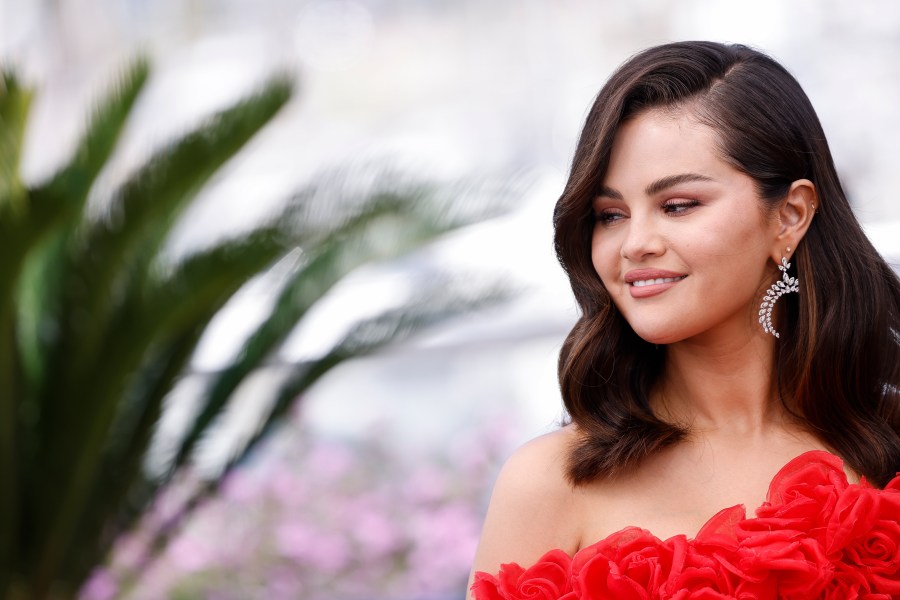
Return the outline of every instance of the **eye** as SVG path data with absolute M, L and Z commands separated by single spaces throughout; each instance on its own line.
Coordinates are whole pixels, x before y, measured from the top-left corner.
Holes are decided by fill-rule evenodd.
M 626 217 L 626 215 L 620 209 L 603 209 L 595 213 L 595 222 L 600 225 L 609 225 Z
M 668 214 L 679 214 L 684 213 L 700 205 L 699 200 L 687 199 L 667 200 L 663 205 L 664 212 Z

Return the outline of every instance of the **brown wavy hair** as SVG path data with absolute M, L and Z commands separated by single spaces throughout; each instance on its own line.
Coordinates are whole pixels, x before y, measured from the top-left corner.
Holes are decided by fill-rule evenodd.
M 679 42 L 651 48 L 632 57 L 613 74 L 594 101 L 577 145 L 568 181 L 554 211 L 555 247 L 582 313 L 561 349 L 558 372 L 565 407 L 580 434 L 568 457 L 568 476 L 575 485 L 624 472 L 658 450 L 684 439 L 688 431 L 656 416 L 649 403 L 650 392 L 662 372 L 666 349 L 640 339 L 619 312 L 591 263 L 591 242 L 594 223 L 592 203 L 604 181 L 614 137 L 623 122 L 650 108 L 684 108 L 717 132 L 719 152 L 732 166 L 754 179 L 762 203 L 771 208 L 784 198 L 792 182 L 806 178 L 814 183 L 818 196 L 818 211 L 792 260 L 801 283 L 800 294 L 789 294 L 779 301 L 773 382 L 783 405 L 858 473 L 881 487 L 900 470 L 900 280 L 864 234 L 842 189 L 821 124 L 800 85 L 781 65 L 763 53 L 744 46 L 705 42 Z

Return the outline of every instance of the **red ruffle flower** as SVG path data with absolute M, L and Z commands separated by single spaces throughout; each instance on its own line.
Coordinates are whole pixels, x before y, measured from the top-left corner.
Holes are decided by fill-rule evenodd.
M 851 487 L 842 495 L 828 521 L 825 536 L 825 549 L 838 565 L 838 570 L 842 572 L 863 572 L 873 593 L 889 594 L 893 597 L 900 597 L 900 522 L 900 493 L 892 490 L 881 491 L 862 485 Z
M 476 573 L 472 589 L 477 600 L 575 600 L 570 577 L 571 558 L 563 550 L 552 550 L 543 555 L 531 568 L 525 569 L 515 563 L 504 564 L 496 577 L 483 572 Z
M 768 491 L 767 500 L 756 512 L 756 518 L 747 519 L 736 525 L 735 534 L 741 539 L 763 532 L 778 530 L 790 530 L 804 533 L 822 541 L 826 524 L 840 497 L 850 487 L 839 458 L 824 451 L 810 451 L 790 462 L 773 478 Z
M 579 599 L 596 599 L 607 598 L 643 600 L 658 597 L 658 592 L 674 573 L 680 573 L 683 569 L 687 551 L 687 541 L 685 536 L 678 536 L 663 542 L 645 530 L 637 528 L 627 528 L 618 533 L 579 551 L 573 559 L 572 568 L 573 586 Z
M 849 484 L 840 459 L 826 452 L 812 450 L 791 461 L 773 478 L 766 501 L 749 519 L 740 505 L 724 510 L 711 518 L 692 541 L 681 535 L 662 541 L 644 529 L 629 527 L 577 552 L 573 559 L 559 549 L 546 554 L 529 570 L 514 564 L 503 565 L 497 577 L 477 572 L 473 589 L 476 600 L 776 600 L 780 599 L 887 600 L 900 598 L 900 474 L 881 491 L 865 482 Z
M 782 530 L 759 534 L 742 540 L 738 552 L 739 582 L 736 595 L 762 599 L 789 598 L 793 600 L 813 600 L 819 596 L 833 576 L 834 567 L 817 540 L 790 530 Z
M 689 542 L 684 565 L 680 572 L 673 572 L 661 591 L 660 597 L 675 600 L 732 600 L 736 598 L 736 589 L 739 582 L 732 565 L 736 562 L 736 545 L 723 538 L 702 539 L 698 538 Z

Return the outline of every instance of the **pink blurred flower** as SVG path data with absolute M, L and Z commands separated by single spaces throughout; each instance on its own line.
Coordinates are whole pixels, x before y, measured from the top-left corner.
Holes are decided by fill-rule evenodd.
M 213 556 L 208 546 L 192 536 L 188 535 L 182 535 L 174 539 L 168 548 L 168 554 L 172 561 L 178 564 L 180 569 L 190 572 L 203 570 L 213 564 Z
M 279 468 L 269 474 L 268 487 L 269 492 L 274 499 L 281 504 L 288 507 L 299 507 L 308 502 L 309 498 L 308 491 L 310 484 L 299 477 L 290 468 Z
M 418 515 L 412 522 L 415 540 L 415 544 L 409 557 L 408 566 L 411 587 L 419 593 L 427 594 L 448 591 L 447 586 L 457 584 L 460 577 L 467 574 L 474 558 L 480 527 L 480 520 L 470 507 L 459 503 L 451 503 Z
M 293 444 L 282 443 L 276 453 L 235 470 L 224 483 L 223 494 L 202 508 L 131 595 L 136 600 L 156 600 L 184 590 L 203 598 L 265 597 L 274 600 L 322 600 L 334 598 L 363 598 L 456 597 L 464 589 L 479 534 L 484 495 L 503 455 L 509 450 L 508 431 L 488 423 L 493 429 L 473 432 L 440 454 L 412 456 L 374 431 L 371 438 L 350 442 L 316 439 L 313 434 L 289 432 L 297 438 Z M 183 493 L 176 489 L 158 505 L 163 510 Z M 113 565 L 134 552 L 124 543 Z M 142 534 L 133 537 L 138 543 L 148 538 Z
M 371 510 L 358 516 L 350 525 L 353 538 L 359 544 L 361 552 L 368 558 L 386 555 L 398 550 L 404 545 L 404 535 L 400 524 L 383 513 L 375 510 Z
M 315 444 L 305 460 L 310 471 L 308 475 L 328 481 L 333 481 L 347 475 L 354 463 L 354 457 L 344 446 L 332 443 Z
M 243 470 L 237 469 L 226 476 L 222 486 L 222 492 L 225 498 L 240 503 L 249 503 L 254 501 L 258 496 L 260 492 L 260 486 L 255 477 Z
M 81 596 L 82 600 L 111 600 L 117 594 L 119 586 L 115 578 L 106 569 L 100 568 L 95 570 L 83 587 L 81 591 Z
M 275 533 L 277 547 L 282 555 L 299 563 L 308 565 L 318 570 L 333 573 L 345 568 L 352 558 L 351 548 L 347 540 L 341 534 L 318 530 L 302 522 L 296 522 L 281 525 Z
M 419 504 L 424 504 L 441 500 L 447 497 L 449 490 L 448 472 L 433 465 L 427 465 L 419 468 L 408 478 L 404 487 L 404 494 L 408 502 Z

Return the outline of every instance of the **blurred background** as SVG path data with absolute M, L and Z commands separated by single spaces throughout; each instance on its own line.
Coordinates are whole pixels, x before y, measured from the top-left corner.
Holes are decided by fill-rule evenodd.
M 36 88 L 20 172 L 29 183 L 48 178 L 71 153 L 96 96 L 138 52 L 150 57 L 151 73 L 116 153 L 102 172 L 87 208 L 102 214 L 102 198 L 155 149 L 280 72 L 291 75 L 298 84 L 290 103 L 196 199 L 166 244 L 171 257 L 184 256 L 268 218 L 299 188 L 338 176 L 363 188 L 373 167 L 451 191 L 463 185 L 504 206 L 499 216 L 459 229 L 401 260 L 358 268 L 328 292 L 290 335 L 279 357 L 289 363 L 319 356 L 355 322 L 395 303 L 423 272 L 442 271 L 460 286 L 482 281 L 503 282 L 509 298 L 443 322 L 379 354 L 341 364 L 305 393 L 278 429 L 228 476 L 219 493 L 195 512 L 152 563 L 141 563 L 142 531 L 126 534 L 81 591 L 82 598 L 257 598 L 427 600 L 462 598 L 493 476 L 504 458 L 521 442 L 555 428 L 562 414 L 555 376 L 557 350 L 575 318 L 574 303 L 553 254 L 551 218 L 586 111 L 611 70 L 636 51 L 668 40 L 705 39 L 751 44 L 772 54 L 800 80 L 818 112 L 858 217 L 888 259 L 900 258 L 900 211 L 893 176 L 900 162 L 900 4 L 889 0 L 764 0 L 736 3 L 707 0 L 494 0 L 0 0 L 0 60 Z M 214 322 L 191 359 L 189 375 L 211 372 L 226 366 L 272 296 L 272 286 L 247 286 Z M 257 394 L 251 386 L 238 396 L 226 419 L 204 446 L 196 468 L 214 472 L 253 421 Z M 144 468 L 151 471 L 164 462 L 167 431 L 179 431 L 192 393 L 189 378 L 170 394 Z M 163 495 L 148 517 L 166 514 L 168 497 Z

